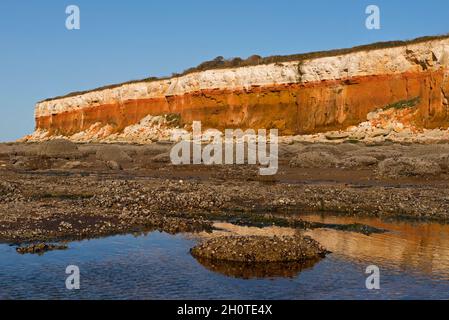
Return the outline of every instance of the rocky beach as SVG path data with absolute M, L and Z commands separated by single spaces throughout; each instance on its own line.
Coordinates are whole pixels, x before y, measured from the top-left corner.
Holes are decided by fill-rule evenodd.
M 172 233 L 213 233 L 219 231 L 217 223 L 227 222 L 237 226 L 268 227 L 292 228 L 300 232 L 312 229 L 327 228 L 357 232 L 368 235 L 382 231 L 365 225 L 312 223 L 295 218 L 295 213 L 303 212 L 359 217 L 367 216 L 417 220 L 447 222 L 449 158 L 449 144 L 443 141 L 428 144 L 383 142 L 367 144 L 350 140 L 324 143 L 306 143 L 284 138 L 279 146 L 279 170 L 275 176 L 259 176 L 257 165 L 172 165 L 168 156 L 172 144 L 168 142 L 154 143 L 146 145 L 116 144 L 76 144 L 67 140 L 56 140 L 40 143 L 10 143 L 0 145 L 0 241 L 22 246 L 39 242 L 51 243 L 129 233 L 138 233 L 156 230 Z

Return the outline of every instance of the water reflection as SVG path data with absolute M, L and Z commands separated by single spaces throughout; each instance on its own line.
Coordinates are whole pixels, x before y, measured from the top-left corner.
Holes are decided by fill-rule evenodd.
M 332 253 L 311 267 L 294 265 L 286 266 L 275 271 L 271 269 L 246 273 L 247 268 L 233 266 L 223 269 L 223 265 L 213 265 L 201 264 L 190 255 L 189 250 L 197 242 L 185 235 L 171 235 L 155 232 L 139 237 L 127 235 L 69 243 L 69 250 L 52 251 L 42 256 L 17 254 L 14 247 L 0 244 L 0 299 L 259 299 L 449 299 L 449 280 L 439 277 L 438 273 L 447 274 L 447 253 L 441 248 L 447 245 L 447 228 L 443 226 L 440 234 L 425 235 L 426 226 L 412 225 L 410 233 L 402 233 L 388 224 L 383 227 L 394 231 L 390 234 L 366 236 L 349 232 L 322 230 L 314 230 L 317 238 L 338 253 Z M 375 261 L 381 269 L 381 291 L 367 290 L 365 286 L 365 267 Z M 66 277 L 65 269 L 69 265 L 78 265 L 81 271 L 81 290 L 67 290 L 65 285 Z M 411 259 L 422 270 L 431 270 L 424 272 L 399 272 L 398 268 Z M 393 238 L 391 253 L 378 241 L 386 243 Z M 441 252 L 441 256 L 434 255 L 425 263 L 428 251 Z M 417 233 L 415 242 L 410 240 L 411 234 Z M 389 263 L 389 257 L 398 262 Z M 368 251 L 370 241 L 374 247 Z M 403 241 L 415 244 L 403 245 Z M 387 237 L 381 241 L 378 236 Z M 407 226 L 402 226 L 403 230 L 408 230 Z M 434 251 L 429 246 L 438 247 Z M 265 278 L 268 274 L 275 278 Z M 380 253 L 374 248 L 381 248 Z M 415 252 L 422 249 L 424 253 Z M 441 266 L 435 265 L 442 261 Z
M 335 253 L 357 261 L 366 261 L 376 264 L 388 265 L 403 271 L 412 269 L 429 274 L 449 279 L 449 225 L 435 223 L 423 222 L 388 221 L 377 218 L 364 218 L 342 217 L 323 215 L 300 215 L 301 219 L 317 222 L 328 223 L 348 224 L 356 222 L 388 230 L 389 232 L 382 234 L 374 234 L 367 236 L 358 233 L 337 231 L 329 229 L 316 229 L 306 232 L 329 250 Z
M 209 270 L 215 272 L 231 277 L 243 279 L 272 278 L 276 278 L 280 277 L 285 278 L 293 278 L 298 276 L 301 271 L 312 267 L 320 260 L 310 261 L 303 263 L 294 262 L 272 263 L 247 263 L 227 261 L 217 261 L 201 258 L 197 258 L 197 261 L 203 266 Z

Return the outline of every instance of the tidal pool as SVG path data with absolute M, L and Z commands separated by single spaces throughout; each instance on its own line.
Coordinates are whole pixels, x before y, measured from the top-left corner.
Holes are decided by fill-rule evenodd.
M 368 236 L 356 233 L 324 229 L 313 230 L 308 233 L 333 253 L 318 262 L 301 266 L 293 264 L 273 265 L 256 268 L 232 264 L 220 264 L 194 260 L 188 250 L 196 244 L 195 237 L 188 235 L 171 235 L 155 232 L 144 235 L 124 235 L 69 243 L 69 250 L 48 252 L 41 256 L 17 254 L 14 246 L 0 245 L 0 299 L 7 299 L 415 299 L 449 299 L 449 226 L 433 223 L 388 222 L 377 219 L 359 219 L 312 215 L 300 218 L 327 223 L 349 223 L 358 222 L 389 230 L 387 233 Z M 68 276 L 65 272 L 68 264 L 80 267 L 80 290 L 66 290 L 65 280 Z M 366 290 L 365 281 L 368 276 L 365 271 L 370 264 L 380 268 L 380 290 Z

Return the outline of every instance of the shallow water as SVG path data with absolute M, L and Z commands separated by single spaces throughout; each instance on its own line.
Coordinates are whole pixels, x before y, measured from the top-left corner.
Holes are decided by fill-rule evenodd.
M 366 236 L 355 233 L 321 229 L 314 230 L 309 233 L 334 253 L 311 266 L 284 266 L 284 272 L 265 273 L 249 270 L 243 273 L 228 265 L 210 266 L 201 264 L 189 255 L 189 249 L 196 243 L 192 237 L 183 235 L 174 236 L 157 232 L 142 236 L 125 235 L 70 243 L 69 250 L 48 252 L 42 256 L 17 254 L 14 247 L 0 244 L 0 299 L 41 299 L 45 298 L 72 299 L 112 298 L 121 299 L 301 299 L 382 299 L 386 298 L 401 299 L 424 298 L 449 299 L 449 226 L 430 223 L 415 224 L 403 222 L 388 223 L 377 219 L 354 219 L 331 217 L 321 217 L 315 215 L 302 218 L 329 223 L 351 223 L 355 221 L 387 229 L 391 232 Z M 365 268 L 373 263 L 380 268 L 380 290 L 367 290 L 365 286 Z M 78 265 L 81 275 L 81 290 L 68 290 L 65 286 L 66 275 L 65 270 L 68 265 Z

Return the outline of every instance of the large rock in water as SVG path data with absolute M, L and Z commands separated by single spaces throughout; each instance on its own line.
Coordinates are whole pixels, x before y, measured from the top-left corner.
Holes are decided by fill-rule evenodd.
M 213 238 L 202 243 L 191 249 L 191 254 L 196 257 L 214 260 L 240 262 L 303 262 L 324 257 L 327 252 L 320 244 L 311 238 L 297 235 L 297 236 L 270 237 L 266 236 L 232 236 Z
M 67 158 L 65 159 L 73 158 L 71 159 L 79 158 L 83 155 L 78 149 L 77 145 L 69 140 L 63 139 L 57 139 L 44 142 L 39 146 L 38 153 L 39 156 L 50 158 Z

